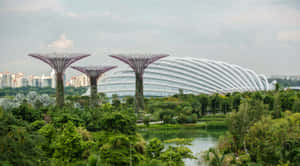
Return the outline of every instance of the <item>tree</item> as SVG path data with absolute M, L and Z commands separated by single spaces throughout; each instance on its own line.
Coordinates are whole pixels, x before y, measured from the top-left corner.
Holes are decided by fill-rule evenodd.
M 231 112 L 231 101 L 229 97 L 225 97 L 225 99 L 224 97 L 221 103 L 221 110 L 225 115 L 227 112 Z
M 294 103 L 297 98 L 297 97 L 294 91 L 290 90 L 286 90 L 288 91 L 284 91 L 280 93 L 277 93 L 277 95 L 279 95 L 280 104 L 283 111 L 290 110 L 291 110 Z
M 217 149 L 211 148 L 206 152 L 205 156 L 204 154 L 204 159 L 206 163 L 210 166 L 222 166 L 229 165 L 232 161 L 232 160 L 228 162 L 227 160 L 226 162 L 226 155 L 224 153 L 220 153 Z
M 117 94 L 113 94 L 112 97 L 112 104 L 115 108 L 119 108 L 121 103 L 121 102 Z
M 43 143 L 41 144 L 41 148 L 43 151 L 47 156 L 47 157 L 52 158 L 52 156 L 54 152 L 54 148 L 53 144 L 56 137 L 56 132 L 57 132 L 54 126 L 52 125 L 54 124 L 48 124 L 44 125 L 41 129 L 39 129 L 38 133 L 44 137 L 45 139 Z
M 280 89 L 280 85 L 281 84 L 277 83 L 275 85 L 275 91 L 277 91 L 277 93 Z
M 131 135 L 131 134 L 135 134 L 136 130 L 136 118 L 134 115 L 120 112 L 108 112 L 103 114 L 103 117 L 101 121 L 101 126 L 103 130 L 115 133 L 121 133 Z
M 126 96 L 124 99 L 127 106 L 132 106 L 134 103 L 134 98 L 131 96 Z
M 269 106 L 269 110 L 273 110 L 274 106 L 274 97 L 273 96 L 268 94 L 268 95 L 265 96 L 263 100 L 264 102 L 264 104 L 268 104 Z
M 202 116 L 206 114 L 207 113 L 207 109 L 209 101 L 208 96 L 204 94 L 201 94 L 199 97 L 199 98 L 201 105 L 201 112 Z
M 220 102 L 221 104 L 220 100 L 221 101 L 219 96 L 220 95 L 216 94 L 212 96 L 211 97 L 211 109 L 213 113 L 214 114 L 215 114 L 219 111 L 220 107 Z
M 239 110 L 239 107 L 241 103 L 241 95 L 239 94 L 234 94 L 233 99 L 232 103 L 233 102 L 232 106 L 233 104 L 233 109 L 237 111 Z
M 181 98 L 184 94 L 183 89 L 180 88 L 179 91 L 179 96 L 181 96 Z
M 44 165 L 48 160 L 44 158 L 44 154 L 39 148 L 39 147 L 43 141 L 43 137 L 36 133 L 32 133 L 28 131 L 26 127 L 9 112 L 2 110 L 0 106 L 0 161 L 0 165 L 26 165 L 30 166 L 39 165 Z
M 300 146 L 299 142 L 300 134 L 300 128 L 299 124 L 300 120 L 300 114 L 299 113 L 293 114 L 280 119 L 273 119 L 269 116 L 263 118 L 252 126 L 247 134 L 246 138 L 247 144 L 251 158 L 256 160 L 258 162 L 263 162 L 263 165 L 277 165 L 286 163 L 290 163 L 289 165 L 295 166 L 300 164 L 300 152 L 299 150 Z
M 280 98 L 280 94 L 277 94 L 276 92 L 274 99 L 274 104 L 273 109 L 274 109 L 273 113 L 273 117 L 278 118 L 282 117 L 281 116 L 282 108 L 282 103 L 281 105 L 282 100 Z
M 159 159 L 161 153 L 164 148 L 164 146 L 162 142 L 157 138 L 154 138 L 149 141 L 149 142 L 146 146 L 146 156 L 150 159 Z
M 100 100 L 100 104 L 103 104 L 108 103 L 108 99 L 109 100 L 105 93 L 98 93 L 98 99 Z
M 128 136 L 121 134 L 119 135 L 110 137 L 107 143 L 104 144 L 100 149 L 100 156 L 104 163 L 105 164 L 115 166 L 121 166 L 133 164 L 131 165 L 137 165 L 140 161 L 144 160 L 144 158 L 142 154 L 138 152 L 135 145 L 135 141 L 131 140 Z
M 167 150 L 162 153 L 160 157 L 162 161 L 166 162 L 168 166 L 169 165 L 180 166 L 184 166 L 184 164 L 183 159 L 195 159 L 195 157 L 193 155 L 192 151 L 188 148 L 184 146 L 172 147 L 174 146 L 169 146 Z
M 250 127 L 256 122 L 261 119 L 261 118 L 265 113 L 265 108 L 262 102 L 257 100 L 255 105 L 251 105 L 247 102 L 242 103 L 238 112 L 234 112 L 229 115 L 226 121 L 227 121 L 229 132 L 232 134 L 234 143 L 235 152 L 243 148 L 244 151 L 247 152 L 247 145 L 244 139 Z
M 13 114 L 17 117 L 15 118 L 17 118 L 31 122 L 34 122 L 36 120 L 41 120 L 41 112 L 38 110 L 33 109 L 30 105 L 26 104 L 22 104 L 20 107 L 12 109 Z
M 170 123 L 171 123 L 174 115 L 174 111 L 173 111 L 169 109 L 163 109 L 165 110 L 160 110 L 159 112 L 159 116 L 160 120 L 164 122 L 165 124 Z
M 151 121 L 149 116 L 144 116 L 143 119 L 144 126 L 145 124 L 148 128 L 150 124 L 150 120 Z
M 297 98 L 293 105 L 292 110 L 292 112 L 297 113 L 295 112 L 299 112 L 300 114 L 300 100 Z
M 63 128 L 62 133 L 58 135 L 55 141 L 53 157 L 56 159 L 56 163 L 60 165 L 65 165 L 71 162 L 73 162 L 81 159 L 82 158 L 82 154 L 84 151 L 86 147 L 86 145 L 83 141 L 82 136 L 77 132 L 75 127 L 73 123 L 69 121 L 69 122 L 64 125 Z
M 193 95 L 194 96 L 189 97 L 192 99 L 189 99 L 189 102 L 192 107 L 192 113 L 195 113 L 197 116 L 197 118 L 200 118 L 202 110 L 201 112 L 201 110 L 202 106 L 201 108 L 201 103 L 199 99 L 197 98 L 199 97 L 197 97 Z

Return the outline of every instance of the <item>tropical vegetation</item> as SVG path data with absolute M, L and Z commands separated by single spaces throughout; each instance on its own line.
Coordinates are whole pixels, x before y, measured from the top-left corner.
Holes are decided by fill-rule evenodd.
M 147 165 L 183 166 L 185 159 L 199 159 L 199 165 L 204 164 L 214 166 L 219 165 L 223 166 L 230 165 L 282 165 L 295 166 L 300 164 L 300 93 L 292 90 L 283 91 L 278 89 L 278 91 L 234 93 L 230 94 L 196 95 L 179 93 L 173 96 L 160 98 L 145 98 L 145 109 L 140 115 L 135 113 L 134 97 L 127 97 L 121 98 L 115 95 L 110 99 L 103 94 L 98 94 L 99 107 L 89 107 L 89 96 L 67 96 L 65 106 L 61 108 L 55 106 L 55 100 L 47 95 L 33 92 L 26 94 L 19 94 L 14 97 L 2 99 L 0 103 L 0 165 L 12 166 L 17 165 L 33 165 L 100 166 L 121 166 L 125 165 L 138 166 Z M 140 133 L 140 129 L 171 128 L 187 128 L 202 129 L 222 128 L 228 131 L 220 138 L 217 146 L 198 156 L 194 154 L 187 146 L 192 143 L 192 139 L 173 138 L 168 140 L 156 138 L 145 139 Z
M 54 96 L 56 93 L 56 89 L 54 88 L 46 87 L 42 88 L 40 87 L 36 87 L 26 86 L 28 87 L 12 88 L 8 87 L 0 89 L 0 97 L 15 96 L 18 94 L 27 94 L 32 91 L 34 91 L 39 94 L 47 94 L 51 96 Z M 65 87 L 64 91 L 66 95 L 73 95 L 71 96 L 77 95 L 81 95 L 85 93 L 87 89 L 87 87 Z

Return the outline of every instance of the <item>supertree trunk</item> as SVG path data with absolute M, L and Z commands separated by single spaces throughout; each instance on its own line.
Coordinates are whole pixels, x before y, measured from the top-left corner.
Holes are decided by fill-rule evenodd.
M 64 106 L 64 82 L 63 73 L 56 73 L 56 102 L 57 106 L 62 107 Z
M 114 68 L 116 68 L 116 66 L 81 66 L 72 66 L 72 68 L 81 72 L 88 76 L 90 81 L 90 93 L 91 91 L 90 98 L 90 106 L 93 107 L 97 106 L 98 104 L 98 98 L 97 94 L 98 92 L 98 88 L 97 81 L 100 76 L 104 73 Z
M 90 103 L 92 107 L 96 106 L 98 105 L 98 101 L 97 92 L 98 92 L 97 87 L 97 78 L 95 77 L 90 77 L 90 84 L 91 92 L 90 90 L 91 94 Z
M 139 113 L 139 111 L 144 110 L 144 103 L 143 84 L 143 74 L 145 69 L 152 63 L 158 60 L 167 56 L 169 56 L 166 54 L 112 54 L 114 55 L 110 55 L 110 56 L 119 60 L 129 65 L 133 70 L 136 76 L 136 88 L 135 97 L 136 113 Z
M 29 54 L 29 56 L 33 57 L 42 61 L 49 65 L 51 68 L 55 70 L 56 74 L 56 103 L 58 107 L 60 107 L 64 106 L 64 74 L 67 68 L 72 64 L 79 60 L 88 56 L 91 56 L 88 54 L 79 54 L 69 53 L 71 54 L 65 53 L 52 53 L 48 54 Z
M 135 99 L 136 109 L 136 113 L 139 113 L 139 111 L 144 110 L 144 101 L 143 86 L 143 76 L 142 74 L 138 74 L 137 72 L 136 77 L 136 86 Z

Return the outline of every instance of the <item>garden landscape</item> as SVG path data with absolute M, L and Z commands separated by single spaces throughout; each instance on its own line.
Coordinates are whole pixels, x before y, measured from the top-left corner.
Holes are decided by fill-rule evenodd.
M 128 1 L 120 0 L 0 0 L 0 166 L 300 166 L 300 13 L 300 0 L 184 0 L 132 0 Z
M 67 96 L 65 107 L 56 107 L 54 100 L 48 97 L 32 92 L 25 96 L 20 94 L 1 102 L 1 151 L 0 155 L 1 165 L 111 165 L 183 165 L 188 158 L 192 163 L 212 165 L 299 165 L 299 153 L 300 93 L 293 91 L 283 91 L 279 89 L 271 92 L 251 92 L 227 94 L 203 95 L 187 95 L 179 93 L 173 96 L 162 98 L 145 98 L 145 109 L 139 115 L 139 119 L 143 122 L 137 124 L 133 97 L 120 98 L 115 95 L 110 104 L 104 94 L 98 94 L 98 100 L 101 106 L 89 107 L 89 97 Z M 192 153 L 190 146 L 193 142 L 201 137 L 213 139 L 206 142 L 215 144 L 202 152 Z M 150 124 L 160 120 L 163 124 Z

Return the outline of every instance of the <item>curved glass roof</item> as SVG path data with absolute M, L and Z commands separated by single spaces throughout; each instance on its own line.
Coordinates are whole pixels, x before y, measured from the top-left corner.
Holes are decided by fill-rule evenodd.
M 265 76 L 256 74 L 254 71 L 235 65 L 223 62 L 196 58 L 188 58 L 168 57 L 157 61 L 152 64 L 145 70 L 144 77 L 144 96 L 168 96 L 173 95 L 179 92 L 179 89 L 182 89 L 184 93 L 191 94 L 196 94 L 229 93 L 239 91 L 239 92 L 250 91 L 260 91 L 269 90 L 269 84 Z M 116 70 L 100 79 L 98 83 L 98 91 L 104 93 L 109 97 L 116 93 L 119 97 L 132 96 L 135 94 L 135 75 L 131 68 L 128 68 Z

